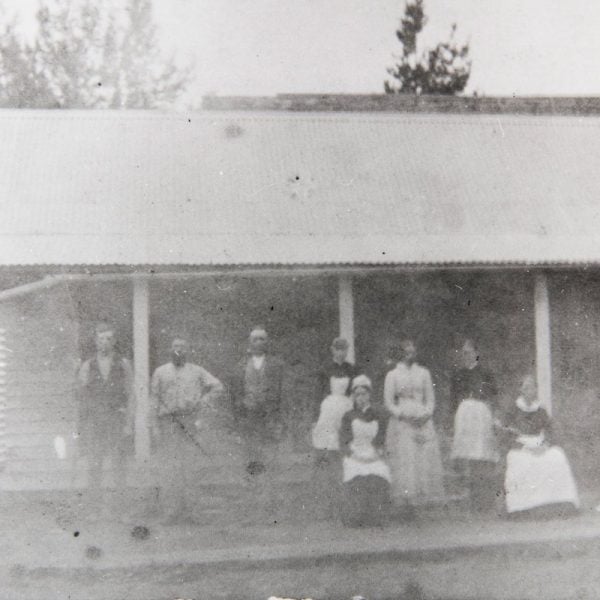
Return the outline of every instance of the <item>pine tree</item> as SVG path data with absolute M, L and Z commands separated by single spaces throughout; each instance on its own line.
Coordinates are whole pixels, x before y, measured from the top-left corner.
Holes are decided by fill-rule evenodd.
M 395 57 L 397 64 L 388 68 L 388 72 L 396 81 L 384 81 L 385 93 L 422 94 L 441 94 L 454 95 L 463 91 L 469 79 L 471 67 L 468 44 L 458 46 L 454 40 L 456 25 L 452 26 L 450 38 L 447 42 L 439 43 L 435 48 L 426 50 L 419 56 L 417 52 L 417 38 L 427 21 L 422 0 L 410 0 L 406 3 L 405 11 L 396 34 L 402 46 L 402 54 Z

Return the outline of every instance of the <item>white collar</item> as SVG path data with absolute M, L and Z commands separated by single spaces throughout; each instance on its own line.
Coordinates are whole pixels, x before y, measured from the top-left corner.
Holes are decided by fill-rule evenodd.
M 525 412 L 532 413 L 537 411 L 541 406 L 541 401 L 537 400 L 531 405 L 527 404 L 522 396 L 519 396 L 516 401 L 516 404 L 519 409 Z

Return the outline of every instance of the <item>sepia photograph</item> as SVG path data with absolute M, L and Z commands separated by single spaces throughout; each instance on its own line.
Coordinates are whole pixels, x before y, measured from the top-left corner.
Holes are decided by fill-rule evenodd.
M 109 0 L 0 0 L 0 600 L 593 600 L 600 597 L 600 39 L 600 3 L 582 0 Z

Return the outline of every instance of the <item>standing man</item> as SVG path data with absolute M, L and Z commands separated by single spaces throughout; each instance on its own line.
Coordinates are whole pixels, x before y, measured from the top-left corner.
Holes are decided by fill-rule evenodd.
M 171 361 L 155 369 L 151 382 L 152 422 L 154 435 L 160 442 L 162 462 L 166 476 L 161 491 L 161 503 L 167 518 L 167 524 L 193 522 L 193 509 L 194 499 L 191 492 L 195 484 L 193 471 L 200 455 L 205 451 L 196 438 L 203 413 L 217 408 L 216 402 L 223 392 L 223 387 L 220 381 L 203 368 L 187 361 L 189 350 L 188 342 L 182 337 L 175 337 L 171 345 Z
M 95 326 L 96 355 L 83 363 L 78 374 L 79 400 L 78 429 L 82 452 L 88 457 L 88 485 L 94 492 L 100 505 L 105 505 L 101 493 L 103 465 L 105 457 L 110 457 L 117 490 L 124 490 L 126 483 L 126 440 L 132 435 L 134 415 L 133 373 L 130 362 L 115 352 L 116 341 L 114 327 L 102 322 Z
M 248 354 L 237 366 L 232 376 L 231 391 L 233 408 L 239 428 L 244 440 L 247 460 L 246 470 L 256 484 L 258 493 L 270 494 L 265 484 L 273 484 L 272 478 L 268 474 L 265 482 L 261 476 L 273 467 L 277 453 L 277 445 L 282 435 L 282 427 L 281 409 L 283 402 L 284 379 L 286 366 L 282 359 L 267 353 L 268 335 L 264 327 L 256 327 L 250 332 Z M 262 505 L 268 512 L 268 506 Z

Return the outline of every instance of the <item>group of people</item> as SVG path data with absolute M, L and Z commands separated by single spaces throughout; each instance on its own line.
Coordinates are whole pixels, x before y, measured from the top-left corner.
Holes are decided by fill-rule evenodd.
M 385 379 L 382 402 L 374 397 L 371 379 L 347 359 L 348 341 L 337 337 L 331 345 L 331 358 L 319 372 L 319 400 L 314 402 L 312 440 L 314 456 L 312 488 L 316 506 L 324 517 L 339 518 L 348 525 L 382 524 L 392 516 L 410 517 L 418 506 L 445 503 L 444 469 L 434 420 L 435 394 L 430 372 L 416 362 L 416 347 L 411 339 L 404 339 Z M 202 367 L 189 361 L 189 343 L 182 335 L 172 339 L 170 360 L 153 371 L 149 423 L 165 473 L 160 492 L 162 510 L 169 524 L 194 520 L 196 466 L 206 440 L 217 433 L 209 415 L 227 410 L 242 441 L 248 478 L 265 508 L 273 501 L 271 467 L 277 462 L 283 426 L 282 409 L 286 363 L 268 352 L 268 336 L 264 327 L 255 327 L 249 335 L 248 353 L 234 368 L 226 385 Z M 499 409 L 496 386 L 490 373 L 481 367 L 475 343 L 467 339 L 461 349 L 464 366 L 455 373 L 452 386 L 454 428 L 451 455 L 475 508 L 491 510 L 500 496 L 506 496 L 505 509 L 511 515 L 551 505 L 578 507 L 577 491 L 566 456 L 552 435 L 550 417 L 538 401 L 534 378 L 525 377 L 520 396 L 506 415 Z M 88 485 L 102 498 L 103 459 L 110 456 L 118 489 L 126 486 L 125 456 L 135 420 L 133 375 L 130 362 L 115 351 L 115 329 L 105 322 L 96 325 L 96 354 L 81 365 L 78 373 L 79 409 L 78 434 L 88 462 Z M 498 472 L 503 476 L 503 485 L 498 485 Z
M 411 339 L 402 340 L 397 361 L 385 377 L 383 404 L 373 403 L 371 379 L 345 360 L 348 345 L 345 339 L 337 338 L 332 345 L 332 363 L 323 371 L 322 380 L 329 378 L 329 388 L 312 433 L 315 451 L 314 476 L 316 494 L 328 517 L 340 519 L 350 526 L 381 525 L 394 516 L 405 518 L 413 516 L 417 507 L 445 503 L 444 474 L 438 437 L 434 424 L 435 394 L 430 372 L 416 362 L 416 347 Z M 472 509 L 485 512 L 498 509 L 498 498 L 504 498 L 504 512 L 513 518 L 553 511 L 564 514 L 580 507 L 576 486 L 565 452 L 556 444 L 548 412 L 541 406 L 533 376 L 524 376 L 520 395 L 508 411 L 501 410 L 492 374 L 481 366 L 475 343 L 467 338 L 461 349 L 463 366 L 454 375 L 452 385 L 453 434 L 450 455 L 455 468 L 462 480 Z
M 282 422 L 280 417 L 286 364 L 279 358 L 267 353 L 267 332 L 260 326 L 250 332 L 248 354 L 235 366 L 227 387 L 204 368 L 189 361 L 189 342 L 182 336 L 174 336 L 170 349 L 170 360 L 154 370 L 150 384 L 150 407 L 148 423 L 162 472 L 159 503 L 167 524 L 193 522 L 195 508 L 199 501 L 194 491 L 198 486 L 198 464 L 210 443 L 227 434 L 216 430 L 225 411 L 232 414 L 239 437 L 242 441 L 246 468 L 257 494 L 263 496 L 269 480 L 265 475 L 277 457 L 277 445 L 281 437 Z M 109 458 L 114 472 L 116 488 L 121 491 L 126 485 L 127 454 L 134 428 L 135 410 L 134 378 L 130 362 L 116 351 L 116 337 L 114 327 L 102 321 L 95 328 L 96 354 L 83 362 L 78 371 L 78 419 L 76 436 L 79 440 L 79 449 L 87 458 L 88 484 L 102 511 L 109 512 L 103 484 L 103 467 L 105 459 Z

